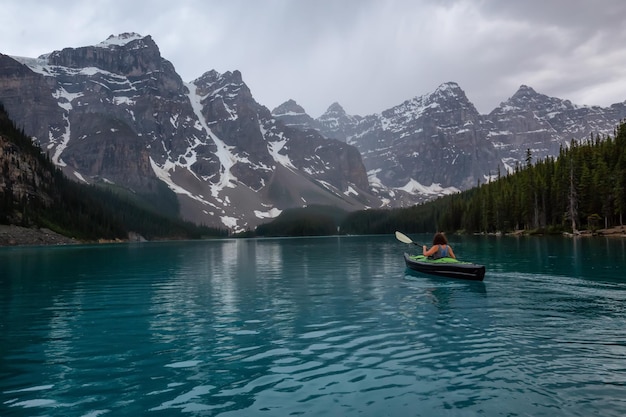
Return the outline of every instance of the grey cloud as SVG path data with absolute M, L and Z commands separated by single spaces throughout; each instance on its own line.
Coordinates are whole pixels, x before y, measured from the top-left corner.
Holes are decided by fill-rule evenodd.
M 305 0 L 294 1 L 274 0 L 210 0 L 149 1 L 96 0 L 89 2 L 62 0 L 53 3 L 33 0 L 4 0 L 0 23 L 1 53 L 32 56 L 69 46 L 79 46 L 98 43 L 110 35 L 130 31 L 152 36 L 160 47 L 162 55 L 173 63 L 185 81 L 190 81 L 211 68 L 219 71 L 240 70 L 257 100 L 271 109 L 290 98 L 294 99 L 313 116 L 318 116 L 334 101 L 340 102 L 349 113 L 363 115 L 381 111 L 412 97 L 430 92 L 443 82 L 457 81 L 481 112 L 488 112 L 512 95 L 522 83 L 542 93 L 569 99 L 575 103 L 608 105 L 626 99 L 626 24 L 626 2 L 615 0 L 596 2 L 581 0 L 536 0 L 514 1 L 490 0 Z

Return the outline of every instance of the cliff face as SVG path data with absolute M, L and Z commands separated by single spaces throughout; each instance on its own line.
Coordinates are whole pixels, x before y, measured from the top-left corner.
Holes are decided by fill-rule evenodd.
M 47 171 L 42 171 L 36 158 L 24 152 L 4 136 L 0 135 L 0 193 L 6 194 L 5 198 L 20 201 L 28 199 L 37 199 L 43 202 L 47 202 L 51 201 L 50 195 L 46 192 L 45 187 L 51 180 L 51 174 Z
M 482 177 L 486 167 L 496 164 L 496 158 L 481 129 L 481 116 L 456 83 L 448 83 L 439 87 L 434 93 L 409 100 L 380 114 L 363 118 L 356 126 L 357 132 L 350 135 L 347 140 L 358 148 L 364 156 L 364 161 L 368 169 L 380 172 L 378 176 L 385 185 L 397 188 L 410 187 L 413 182 L 425 185 L 437 184 L 445 188 L 466 189 L 476 184 L 476 179 Z
M 30 226 L 29 211 L 30 207 L 49 207 L 55 196 L 55 170 L 52 164 L 40 152 L 40 148 L 37 147 L 16 128 L 6 113 L 4 108 L 0 105 L 0 224 L 19 224 Z
M 38 140 L 46 141 L 51 131 L 61 131 L 64 124 L 63 115 L 63 109 L 57 105 L 57 100 L 54 94 L 54 87 L 56 83 L 52 80 L 35 73 L 26 66 L 8 56 L 0 54 L 0 75 L 2 79 L 2 94 L 0 101 L 7 109 L 11 109 L 11 118 L 17 122 L 19 127 L 23 128 L 32 136 Z
M 133 34 L 124 34 L 94 46 L 62 49 L 36 59 L 0 56 L 0 99 L 15 122 L 36 139 L 49 154 L 53 162 L 71 178 L 88 183 L 101 182 L 112 184 L 140 193 L 157 192 L 162 181 L 179 196 L 182 218 L 201 224 L 238 230 L 250 228 L 285 209 L 310 204 L 332 204 L 351 210 L 381 205 L 380 199 L 370 194 L 366 171 L 355 147 L 336 141 L 328 141 L 316 132 L 304 133 L 278 122 L 265 107 L 256 102 L 238 71 L 221 74 L 211 70 L 191 83 L 183 83 L 170 62 L 162 58 L 157 46 L 151 38 Z M 288 193 L 292 198 L 274 200 L 276 187 Z
M 578 106 L 569 101 L 540 94 L 530 87 L 522 85 L 514 95 L 484 117 L 484 125 L 487 136 L 497 150 L 503 166 L 510 170 L 518 163 L 524 164 L 527 150 L 531 150 L 534 160 L 557 155 L 561 146 L 568 146 L 572 140 L 581 141 L 590 139 L 592 135 L 613 135 L 615 128 L 626 115 L 626 102 L 615 104 L 607 108 L 596 106 Z

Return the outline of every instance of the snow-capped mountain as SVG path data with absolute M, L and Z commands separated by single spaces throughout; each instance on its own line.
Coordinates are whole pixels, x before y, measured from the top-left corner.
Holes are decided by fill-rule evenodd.
M 626 115 L 626 102 L 614 104 L 607 108 L 596 106 L 582 106 L 573 104 L 569 101 L 540 94 L 530 87 L 522 85 L 514 95 L 483 118 L 487 136 L 497 150 L 503 167 L 509 170 L 513 169 L 516 163 L 523 163 L 529 148 L 534 159 L 538 159 L 557 155 L 561 146 L 568 146 L 572 140 L 581 141 L 590 139 L 592 135 L 613 135 L 615 128 Z
M 211 70 L 190 83 L 183 82 L 170 62 L 161 57 L 158 47 L 148 35 L 124 34 L 111 37 L 98 45 L 52 52 L 36 59 L 0 56 L 0 98 L 12 119 L 29 135 L 34 137 L 68 176 L 87 183 L 102 182 L 129 189 L 139 195 L 163 193 L 163 184 L 176 193 L 182 217 L 200 224 L 228 228 L 235 231 L 248 229 L 280 213 L 282 209 L 312 204 L 329 204 L 352 210 L 381 206 L 381 201 L 370 193 L 367 175 L 359 153 L 353 146 L 324 138 L 316 131 L 305 132 L 290 127 L 272 117 L 269 110 L 255 101 L 238 71 L 221 74 Z
M 347 115 L 335 102 L 321 118 L 308 120 L 300 109 L 300 128 L 316 129 L 326 137 L 342 140 L 359 148 L 374 190 L 382 190 L 381 198 L 391 195 L 395 204 L 412 204 L 420 194 L 424 199 L 465 189 L 487 181 L 499 171 L 503 173 L 512 171 L 517 163 L 524 164 L 529 149 L 534 160 L 557 155 L 561 146 L 568 146 L 572 140 L 587 140 L 593 135 L 612 135 L 615 127 L 626 115 L 626 102 L 615 104 L 608 108 L 575 105 L 568 101 L 540 94 L 523 84 L 516 93 L 487 115 L 480 115 L 457 83 L 449 82 L 441 85 L 434 92 L 414 98 L 383 112 L 363 117 Z M 274 113 L 275 117 L 282 119 L 283 115 Z
M 585 140 L 593 134 L 612 134 L 616 125 L 626 116 L 626 101 L 607 108 L 582 106 L 540 94 L 525 86 L 487 115 L 481 115 L 455 82 L 444 83 L 431 93 L 415 97 L 380 113 L 364 116 L 351 116 L 336 102 L 319 119 L 313 119 L 293 99 L 271 111 L 256 102 L 238 70 L 224 73 L 209 71 L 191 82 L 183 82 L 171 63 L 162 57 L 152 38 L 132 33 L 113 36 L 98 45 L 65 49 L 34 58 L 11 57 L 0 54 L 0 99 L 13 121 L 34 137 L 71 179 L 88 183 L 104 183 L 134 192 L 140 199 L 146 195 L 167 197 L 171 190 L 176 194 L 181 217 L 202 224 L 238 231 L 250 229 L 289 208 L 315 204 L 334 205 L 351 211 L 375 207 L 407 206 L 471 187 L 524 161 L 529 148 L 535 159 L 557 154 L 560 146 L 566 146 L 572 139 Z
M 320 127 L 320 131 L 327 137 L 340 140 L 346 142 L 351 132 L 351 127 L 359 123 L 363 119 L 359 116 L 348 115 L 339 103 L 335 102 L 328 108 L 326 112 L 319 117 L 316 121 Z
M 494 170 L 498 163 L 494 148 L 482 130 L 482 117 L 457 83 L 444 83 L 431 94 L 413 98 L 380 113 L 362 117 L 347 115 L 341 106 L 335 103 L 318 119 L 306 127 L 318 129 L 325 137 L 340 139 L 358 148 L 361 154 L 374 190 L 379 191 L 382 199 L 388 197 L 397 205 L 409 205 L 441 195 L 457 192 L 475 185 L 478 178 L 482 179 L 491 166 Z M 275 117 L 282 120 L 282 115 L 274 113 Z
M 273 110 L 272 111 L 272 116 L 282 121 L 285 125 L 302 130 L 315 129 L 317 122 L 303 110 L 304 109 L 293 100 L 289 100 Z
M 497 165 L 496 157 L 480 129 L 480 115 L 461 89 L 456 83 L 446 83 L 437 88 L 433 93 L 413 98 L 382 113 L 365 117 L 356 124 L 357 130 L 347 137 L 347 143 L 352 144 L 360 150 L 370 175 L 374 172 L 384 186 L 399 189 L 411 189 L 416 187 L 439 188 L 453 192 L 476 185 L 476 178 L 481 178 L 486 167 Z

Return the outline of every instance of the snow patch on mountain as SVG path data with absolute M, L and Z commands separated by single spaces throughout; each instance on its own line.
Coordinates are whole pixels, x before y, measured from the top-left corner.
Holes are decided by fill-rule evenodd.
M 397 190 L 401 190 L 411 194 L 434 195 L 445 195 L 452 194 L 460 192 L 459 188 L 453 187 L 443 187 L 438 183 L 434 183 L 429 186 L 425 186 L 413 179 L 410 179 L 405 186 L 401 187 L 396 187 Z
M 17 56 L 9 56 L 13 59 L 26 66 L 33 71 L 40 74 L 45 75 L 50 75 L 45 71 L 47 66 L 47 55 L 43 55 L 38 58 L 27 57 Z
M 279 154 L 284 147 L 288 140 L 283 136 L 283 132 L 280 132 L 277 136 L 280 140 L 268 141 L 268 131 L 263 125 L 261 121 L 259 121 L 259 129 L 263 137 L 266 141 L 268 151 L 271 156 L 275 162 L 288 168 L 293 170 L 297 169 L 290 159 L 288 155 Z
M 205 118 L 202 113 L 202 106 L 201 101 L 206 97 L 200 97 L 197 93 L 197 88 L 195 84 L 190 83 L 186 85 L 189 91 L 188 96 L 193 110 L 197 117 L 202 128 L 205 132 L 213 141 L 217 147 L 217 156 L 221 164 L 220 173 L 220 178 L 218 184 L 211 184 L 211 192 L 213 197 L 217 199 L 221 191 L 227 187 L 234 188 L 238 179 L 232 174 L 231 169 L 238 161 L 237 157 L 230 151 L 234 148 L 228 146 L 211 131 Z
M 227 227 L 237 231 L 242 231 L 238 229 L 238 219 L 234 217 L 230 216 L 220 216 L 221 222 Z
M 282 210 L 275 208 L 273 208 L 265 212 L 257 210 L 253 210 L 256 217 L 261 219 L 270 218 L 274 218 L 281 214 Z
M 123 33 L 119 35 L 111 35 L 104 41 L 94 46 L 100 47 L 109 48 L 113 46 L 123 46 L 135 40 L 140 40 L 144 38 L 142 35 L 132 32 L 128 33 Z
M 169 161 L 161 168 L 151 157 L 149 158 L 152 169 L 156 176 L 166 184 L 174 192 L 178 194 L 185 195 L 191 198 L 204 204 L 214 206 L 214 205 L 209 202 L 201 197 L 190 192 L 184 188 L 178 185 L 172 180 L 171 175 L 171 171 L 175 169 L 175 164 Z
M 64 124 L 66 128 L 61 137 L 60 144 L 55 137 L 54 139 L 50 133 L 50 143 L 48 146 L 49 149 L 56 145 L 53 156 L 51 158 L 54 164 L 61 167 L 65 167 L 66 163 L 61 159 L 61 155 L 68 145 L 70 140 L 70 123 L 67 114 L 63 114 L 63 118 Z
M 84 183 L 87 184 L 89 184 L 89 182 L 79 173 L 75 171 L 73 172 L 74 176 Z
M 358 196 L 359 194 L 352 186 L 348 186 L 347 190 L 343 193 L 348 196 L 350 195 L 353 195 Z
M 304 115 L 307 113 L 305 112 L 300 112 L 290 111 L 286 111 L 286 112 L 274 114 L 274 116 L 280 117 L 281 116 L 297 116 Z

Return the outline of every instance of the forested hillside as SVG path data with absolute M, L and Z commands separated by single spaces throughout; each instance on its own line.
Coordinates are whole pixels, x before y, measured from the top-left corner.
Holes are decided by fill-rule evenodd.
M 342 224 L 341 229 L 343 233 L 391 233 L 395 230 L 415 232 L 429 232 L 440 230 L 451 232 L 510 232 L 516 230 L 551 232 L 587 230 L 623 225 L 623 215 L 626 208 L 626 124 L 622 123 L 611 137 L 593 137 L 582 143 L 572 142 L 570 147 L 561 149 L 559 156 L 534 162 L 531 151 L 527 151 L 526 165 L 515 167 L 515 172 L 507 175 L 497 172 L 497 179 L 464 192 L 438 199 L 432 202 L 401 210 L 372 210 L 349 214 Z
M 83 240 L 108 239 L 127 239 L 130 231 L 149 239 L 182 238 L 198 238 L 204 236 L 223 236 L 228 233 L 224 230 L 202 227 L 171 217 L 164 217 L 149 208 L 156 203 L 169 208 L 174 214 L 177 210 L 175 195 L 164 186 L 161 200 L 157 202 L 148 200 L 140 194 L 121 193 L 115 189 L 84 185 L 67 179 L 62 173 L 30 138 L 24 135 L 7 116 L 4 107 L 0 105 L 0 224 L 10 224 L 28 227 L 45 227 L 63 235 Z
M 580 230 L 592 230 L 623 225 L 623 215 L 626 208 L 626 124 L 622 123 L 611 137 L 592 137 L 582 143 L 572 142 L 568 148 L 562 148 L 558 156 L 534 162 L 532 152 L 528 150 L 525 165 L 516 167 L 513 173 L 504 175 L 500 172 L 495 173 L 496 179 L 466 191 L 405 209 L 359 211 L 348 214 L 338 223 L 341 234 L 387 234 L 399 230 L 407 232 L 433 232 L 439 230 L 450 232 L 481 233 L 510 232 L 519 230 L 542 233 L 574 232 Z M 321 219 L 316 213 L 303 210 L 291 221 L 306 225 L 310 217 L 318 230 L 333 231 L 336 226 L 331 221 L 325 228 L 320 225 Z M 284 232 L 299 230 L 296 226 L 290 228 L 284 218 L 279 228 Z M 259 228 L 262 235 L 269 229 L 276 235 L 278 223 L 272 227 Z

